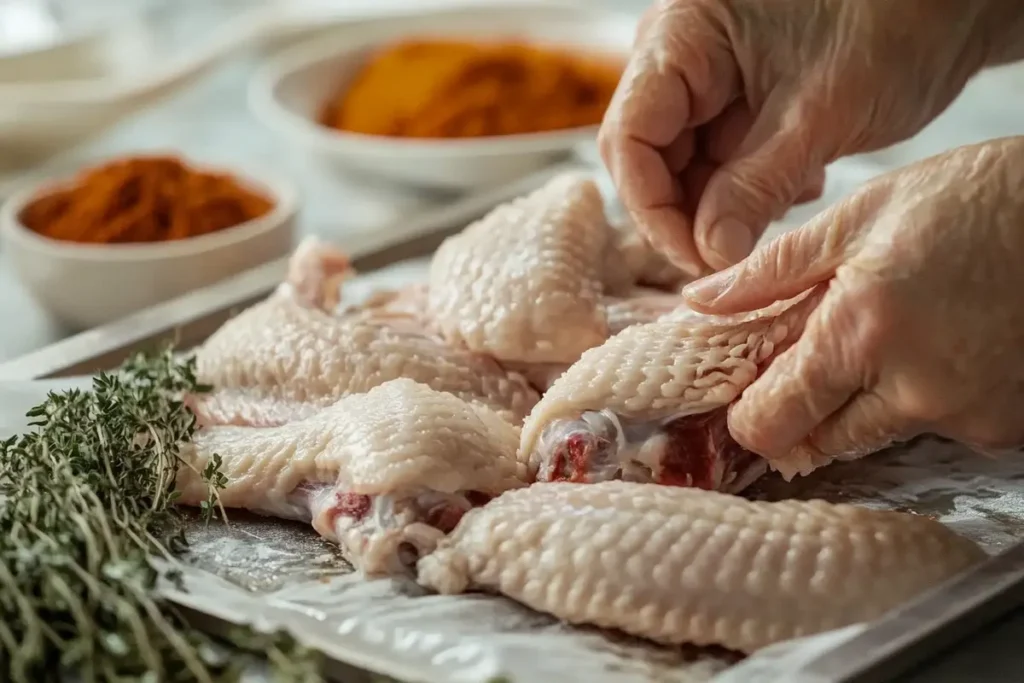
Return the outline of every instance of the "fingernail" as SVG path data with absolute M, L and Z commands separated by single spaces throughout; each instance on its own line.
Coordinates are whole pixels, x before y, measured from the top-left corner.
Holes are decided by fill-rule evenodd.
M 703 304 L 711 304 L 717 299 L 732 285 L 735 275 L 733 269 L 722 271 L 687 284 L 681 291 L 682 295 L 692 301 Z
M 750 254 L 754 247 L 756 240 L 752 232 L 746 225 L 734 219 L 724 219 L 713 226 L 710 230 L 708 236 L 708 247 L 720 257 L 725 265 L 734 265 Z

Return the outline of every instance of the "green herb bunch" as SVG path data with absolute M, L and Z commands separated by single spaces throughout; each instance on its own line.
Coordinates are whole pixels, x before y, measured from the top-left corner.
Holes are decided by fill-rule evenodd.
M 91 391 L 72 390 L 50 393 L 45 401 L 28 413 L 33 430 L 0 443 L 0 680 L 30 683 L 60 680 L 70 674 L 80 681 L 237 681 L 252 659 L 226 656 L 211 637 L 191 628 L 171 604 L 154 593 L 160 574 L 149 559 L 155 555 L 171 559 L 186 547 L 181 521 L 173 505 L 176 473 L 183 464 L 177 453 L 196 431 L 195 417 L 182 402 L 183 394 L 206 390 L 196 382 L 193 358 L 177 358 L 169 351 L 151 356 L 139 354 L 115 373 L 97 375 Z M 266 655 L 282 680 L 319 681 L 313 657 L 287 639 L 239 631 L 229 644 Z M 217 489 L 225 484 L 216 459 L 204 474 L 212 495 L 203 510 L 208 519 L 214 516 Z

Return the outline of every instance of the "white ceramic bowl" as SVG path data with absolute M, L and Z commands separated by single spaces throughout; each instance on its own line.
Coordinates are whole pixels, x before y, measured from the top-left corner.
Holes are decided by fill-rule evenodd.
M 439 190 L 466 190 L 507 182 L 540 168 L 572 150 L 573 146 L 596 137 L 596 126 L 542 133 L 453 140 L 415 140 L 349 133 L 320 126 L 314 118 L 325 97 L 343 87 L 355 75 L 370 50 L 385 43 L 412 37 L 435 37 L 483 40 L 507 38 L 528 40 L 537 43 L 604 51 L 626 56 L 633 38 L 635 21 L 628 16 L 580 6 L 532 5 L 524 6 L 462 8 L 416 17 L 394 17 L 350 26 L 323 39 L 297 45 L 277 55 L 253 76 L 249 92 L 250 105 L 258 118 L 270 129 L 330 167 L 346 172 L 367 173 L 401 183 Z
M 288 254 L 295 243 L 298 206 L 298 192 L 286 181 L 244 172 L 230 171 L 238 180 L 263 193 L 275 202 L 275 207 L 262 217 L 212 234 L 166 243 L 99 245 L 78 244 L 50 239 L 27 229 L 19 219 L 20 212 L 40 189 L 56 186 L 68 180 L 60 178 L 26 187 L 12 195 L 0 208 L 0 254 L 37 301 L 62 323 L 79 331 L 104 324 Z

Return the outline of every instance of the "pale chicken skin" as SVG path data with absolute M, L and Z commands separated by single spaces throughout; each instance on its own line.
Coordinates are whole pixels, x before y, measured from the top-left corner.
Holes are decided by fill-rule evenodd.
M 226 424 L 272 426 L 308 416 L 346 395 L 364 392 L 391 379 L 406 377 L 494 409 L 510 422 L 519 423 L 540 397 L 523 377 L 509 372 L 488 357 L 453 348 L 417 332 L 354 319 L 340 319 L 300 304 L 284 290 L 227 321 L 199 350 L 196 357 L 199 377 L 217 390 L 194 399 L 192 407 L 205 424 Z
M 759 370 L 770 358 L 797 339 L 808 316 L 820 298 L 819 290 L 755 313 L 717 318 L 697 315 L 686 309 L 676 309 L 652 323 L 629 327 L 600 346 L 587 351 L 553 383 L 524 423 L 520 451 L 539 481 L 597 482 L 611 478 L 738 492 L 767 471 L 767 461 L 739 446 L 729 435 L 725 410 L 757 376 Z
M 595 484 L 543 483 L 507 493 L 464 516 L 453 532 L 417 564 L 420 584 L 446 595 L 475 589 L 496 592 L 565 621 L 615 629 L 666 644 L 718 645 L 747 654 L 772 643 L 873 619 L 986 558 L 980 547 L 927 517 L 815 501 L 753 502 L 731 495 L 691 489 L 614 481 Z
M 609 324 L 600 300 L 605 293 L 613 293 L 627 281 L 624 263 L 616 265 L 615 235 L 604 216 L 603 199 L 592 179 L 581 174 L 564 174 L 529 195 L 499 207 L 440 246 L 431 262 L 429 286 L 429 312 L 449 343 L 491 355 L 499 360 L 538 363 L 572 363 L 583 351 L 606 340 Z
M 636 287 L 622 296 L 605 296 L 600 300 L 608 326 L 608 335 L 614 335 L 631 326 L 653 322 L 667 315 L 681 315 L 680 310 L 689 311 L 680 295 L 640 287 Z M 508 370 L 522 375 L 541 393 L 546 392 L 572 363 L 537 363 L 505 361 L 500 364 Z
M 203 424 L 273 426 L 305 418 L 345 396 L 366 391 L 392 379 L 406 377 L 498 411 L 506 420 L 518 424 L 540 397 L 524 377 L 508 372 L 490 358 L 448 346 L 410 315 L 423 293 L 415 289 L 384 298 L 348 315 L 334 316 L 340 294 L 340 283 L 354 272 L 345 253 L 314 238 L 305 238 L 290 259 L 286 281 L 268 298 L 229 320 L 200 347 L 196 355 L 199 378 L 216 389 L 213 393 L 190 398 L 189 403 Z
M 218 493 L 223 506 L 309 522 L 322 536 L 339 543 L 352 563 L 369 575 L 403 572 L 419 555 L 430 551 L 441 537 L 452 528 L 465 511 L 506 490 L 526 485 L 526 466 L 517 460 L 518 430 L 490 410 L 407 379 L 395 379 L 363 393 L 349 396 L 308 418 L 272 428 L 212 427 L 201 430 L 181 455 L 186 466 L 180 468 L 177 484 L 181 504 L 195 505 L 207 498 L 208 486 L 199 476 L 214 454 L 220 456 L 227 486 Z

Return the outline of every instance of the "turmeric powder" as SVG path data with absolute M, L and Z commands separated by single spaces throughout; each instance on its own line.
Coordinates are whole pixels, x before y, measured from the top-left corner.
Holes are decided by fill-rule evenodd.
M 21 211 L 21 223 L 36 233 L 56 240 L 95 244 L 160 242 L 179 240 L 215 232 L 258 218 L 272 210 L 273 202 L 241 184 L 229 175 L 194 170 L 177 158 L 162 156 L 142 156 L 116 160 L 84 171 L 66 186 L 39 194 Z
M 542 132 L 599 124 L 623 70 L 622 60 L 604 55 L 588 55 L 518 42 L 479 43 L 444 40 L 420 40 L 392 45 L 371 59 L 345 92 L 325 103 L 318 121 L 325 126 L 355 133 L 412 138 L 462 138 Z

